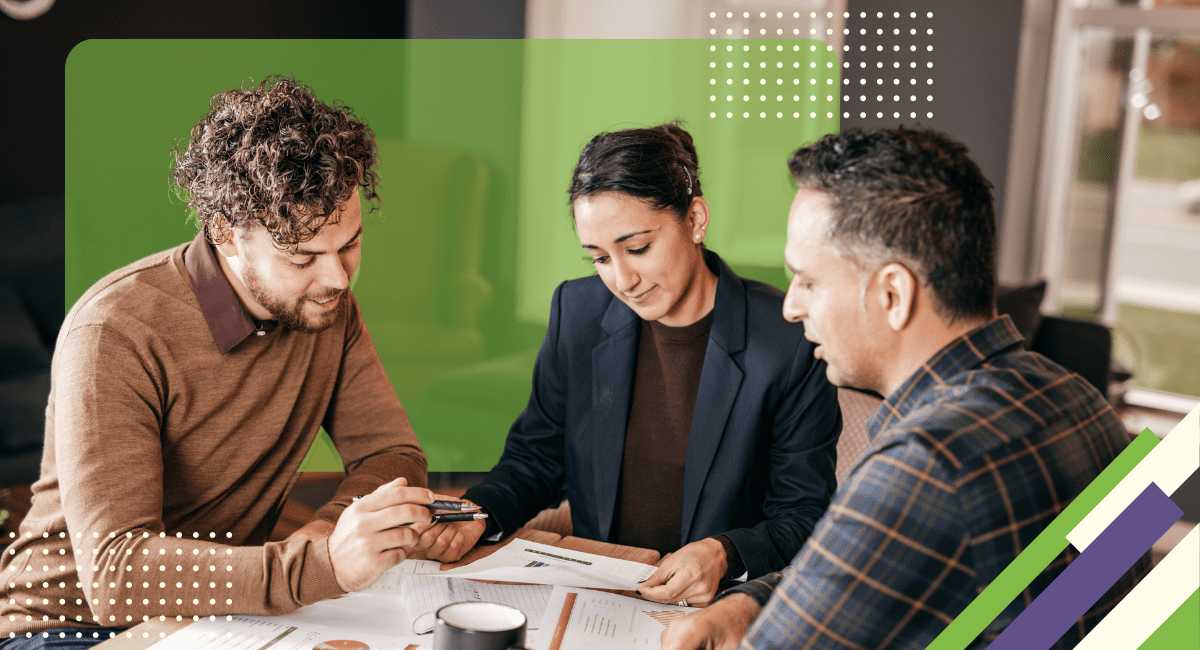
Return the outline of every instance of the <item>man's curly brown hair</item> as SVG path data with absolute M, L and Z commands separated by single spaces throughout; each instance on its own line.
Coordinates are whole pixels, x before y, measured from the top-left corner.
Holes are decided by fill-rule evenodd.
M 290 251 L 315 236 L 342 204 L 351 198 L 356 187 L 362 188 L 362 195 L 376 209 L 380 200 L 375 190 L 377 155 L 373 131 L 346 106 L 337 101 L 331 106 L 316 99 L 310 88 L 289 77 L 271 75 L 255 87 L 231 89 L 211 97 L 209 112 L 193 127 L 187 145 L 173 147 L 174 163 L 173 177 L 177 190 L 212 244 L 226 242 L 232 227 L 248 228 L 256 224 L 265 227 L 276 248 Z

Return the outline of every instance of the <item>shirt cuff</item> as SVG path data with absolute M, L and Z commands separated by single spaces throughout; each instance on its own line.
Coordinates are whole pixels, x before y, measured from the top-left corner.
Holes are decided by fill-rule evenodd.
M 724 535 L 716 535 L 711 538 L 720 543 L 724 550 L 726 559 L 727 567 L 725 574 L 722 579 L 723 582 L 730 581 L 744 582 L 748 577 L 748 573 L 740 554 L 736 546 L 730 538 Z
M 485 521 L 485 530 L 479 541 L 487 543 L 495 543 L 501 541 L 504 532 L 501 528 L 497 518 L 489 512 L 487 508 L 477 503 L 475 504 L 480 506 L 480 513 L 488 514 L 488 517 Z
M 737 593 L 743 593 L 753 598 L 761 607 L 765 607 L 777 587 L 782 576 L 782 571 L 763 576 L 763 577 L 730 587 L 721 592 L 713 599 L 713 603 L 727 596 Z
M 461 498 L 481 506 L 481 512 L 489 515 L 486 524 L 485 532 L 480 536 L 480 542 L 490 543 L 499 541 L 520 527 L 525 521 L 522 517 L 520 508 L 504 491 L 497 489 L 492 489 L 485 485 L 471 487 Z

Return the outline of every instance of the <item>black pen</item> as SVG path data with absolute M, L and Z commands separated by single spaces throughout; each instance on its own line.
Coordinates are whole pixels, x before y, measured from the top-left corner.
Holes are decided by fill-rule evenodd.
M 472 522 L 476 519 L 487 519 L 487 514 L 476 512 L 456 512 L 448 514 L 434 514 L 430 519 L 430 525 L 437 524 L 451 524 L 457 522 Z M 406 524 L 400 524 L 395 528 L 404 528 L 404 526 L 415 524 L 417 522 L 409 522 Z
M 485 519 L 489 518 L 486 513 L 474 512 L 460 512 L 456 513 L 432 514 L 430 524 L 462 522 Z M 478 510 L 479 506 L 460 501 L 452 501 L 438 500 L 428 504 L 418 504 L 434 510 Z M 367 495 L 355 495 L 351 500 L 358 501 Z M 397 527 L 408 526 L 416 522 L 408 522 Z
M 452 513 L 450 514 L 442 514 L 432 515 L 432 524 L 443 523 L 448 523 L 470 521 L 489 518 L 486 513 Z
M 459 501 L 437 500 L 425 506 L 432 510 L 468 511 L 475 511 L 480 510 L 480 506 L 463 501 Z
M 429 524 L 462 522 L 489 518 L 488 515 L 483 513 L 451 513 L 447 514 L 438 514 L 432 515 Z M 418 522 L 407 522 L 396 527 L 406 527 Z
M 468 511 L 474 511 L 481 510 L 479 506 L 462 501 L 436 500 L 429 504 L 420 504 L 431 510 Z M 358 501 L 367 495 L 357 495 L 353 497 L 353 501 Z

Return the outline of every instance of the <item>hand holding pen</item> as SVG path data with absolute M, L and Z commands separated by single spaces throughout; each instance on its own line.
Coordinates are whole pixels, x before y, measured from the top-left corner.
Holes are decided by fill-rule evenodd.
M 451 499 L 423 489 L 421 498 L 401 497 L 397 502 L 396 481 L 380 487 L 370 494 L 356 499 L 342 516 L 365 517 L 388 526 L 392 533 L 410 535 L 415 533 L 417 538 L 411 550 L 416 553 L 424 554 L 427 559 L 449 562 L 457 561 L 473 547 L 485 528 L 486 513 L 479 512 L 480 508 L 469 501 Z M 429 511 L 449 511 L 432 516 Z
M 409 487 L 403 477 L 381 486 L 360 502 L 351 504 L 339 517 L 328 539 L 328 553 L 333 575 L 339 587 L 346 592 L 355 591 L 371 585 L 383 572 L 406 559 L 410 553 L 422 553 L 428 545 L 423 543 L 422 535 L 446 526 L 430 526 L 428 505 L 438 497 L 429 489 L 421 487 Z
M 458 511 L 453 513 L 431 514 L 431 524 L 460 522 L 486 519 L 489 515 L 479 512 L 480 507 L 465 501 L 437 500 L 424 506 L 430 510 L 441 510 Z M 353 497 L 353 501 L 357 501 L 366 495 L 358 495 Z M 401 526 L 407 526 L 414 522 L 410 522 Z

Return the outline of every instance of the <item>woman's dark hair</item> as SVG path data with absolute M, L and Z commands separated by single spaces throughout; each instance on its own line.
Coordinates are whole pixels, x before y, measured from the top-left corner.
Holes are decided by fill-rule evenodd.
M 856 128 L 830 135 L 794 152 L 788 167 L 800 188 L 822 191 L 829 197 L 832 210 L 824 231 L 829 242 L 847 257 L 874 268 L 895 260 L 903 263 L 933 290 L 940 313 L 951 319 L 992 316 L 995 305 L 995 251 L 996 229 L 991 184 L 967 154 L 967 147 L 943 134 L 929 130 L 891 129 L 867 132 Z
M 604 192 L 616 192 L 641 198 L 657 210 L 671 210 L 681 221 L 687 214 L 693 198 L 702 196 L 698 170 L 698 157 L 690 135 L 677 121 L 648 128 L 632 129 L 602 133 L 592 138 L 582 150 L 569 187 L 569 202 L 572 207 L 576 199 Z
M 293 251 L 298 244 L 313 238 L 340 206 L 352 197 L 356 187 L 362 187 L 362 198 L 377 205 L 375 165 L 378 161 L 373 131 L 346 106 L 336 102 L 331 106 L 317 99 L 309 88 L 288 77 L 270 76 L 253 88 L 228 90 L 212 97 L 209 110 L 192 129 L 188 143 L 174 147 L 173 180 L 188 212 L 193 213 L 210 241 L 217 245 L 227 239 L 230 227 L 264 226 L 276 248 Z

